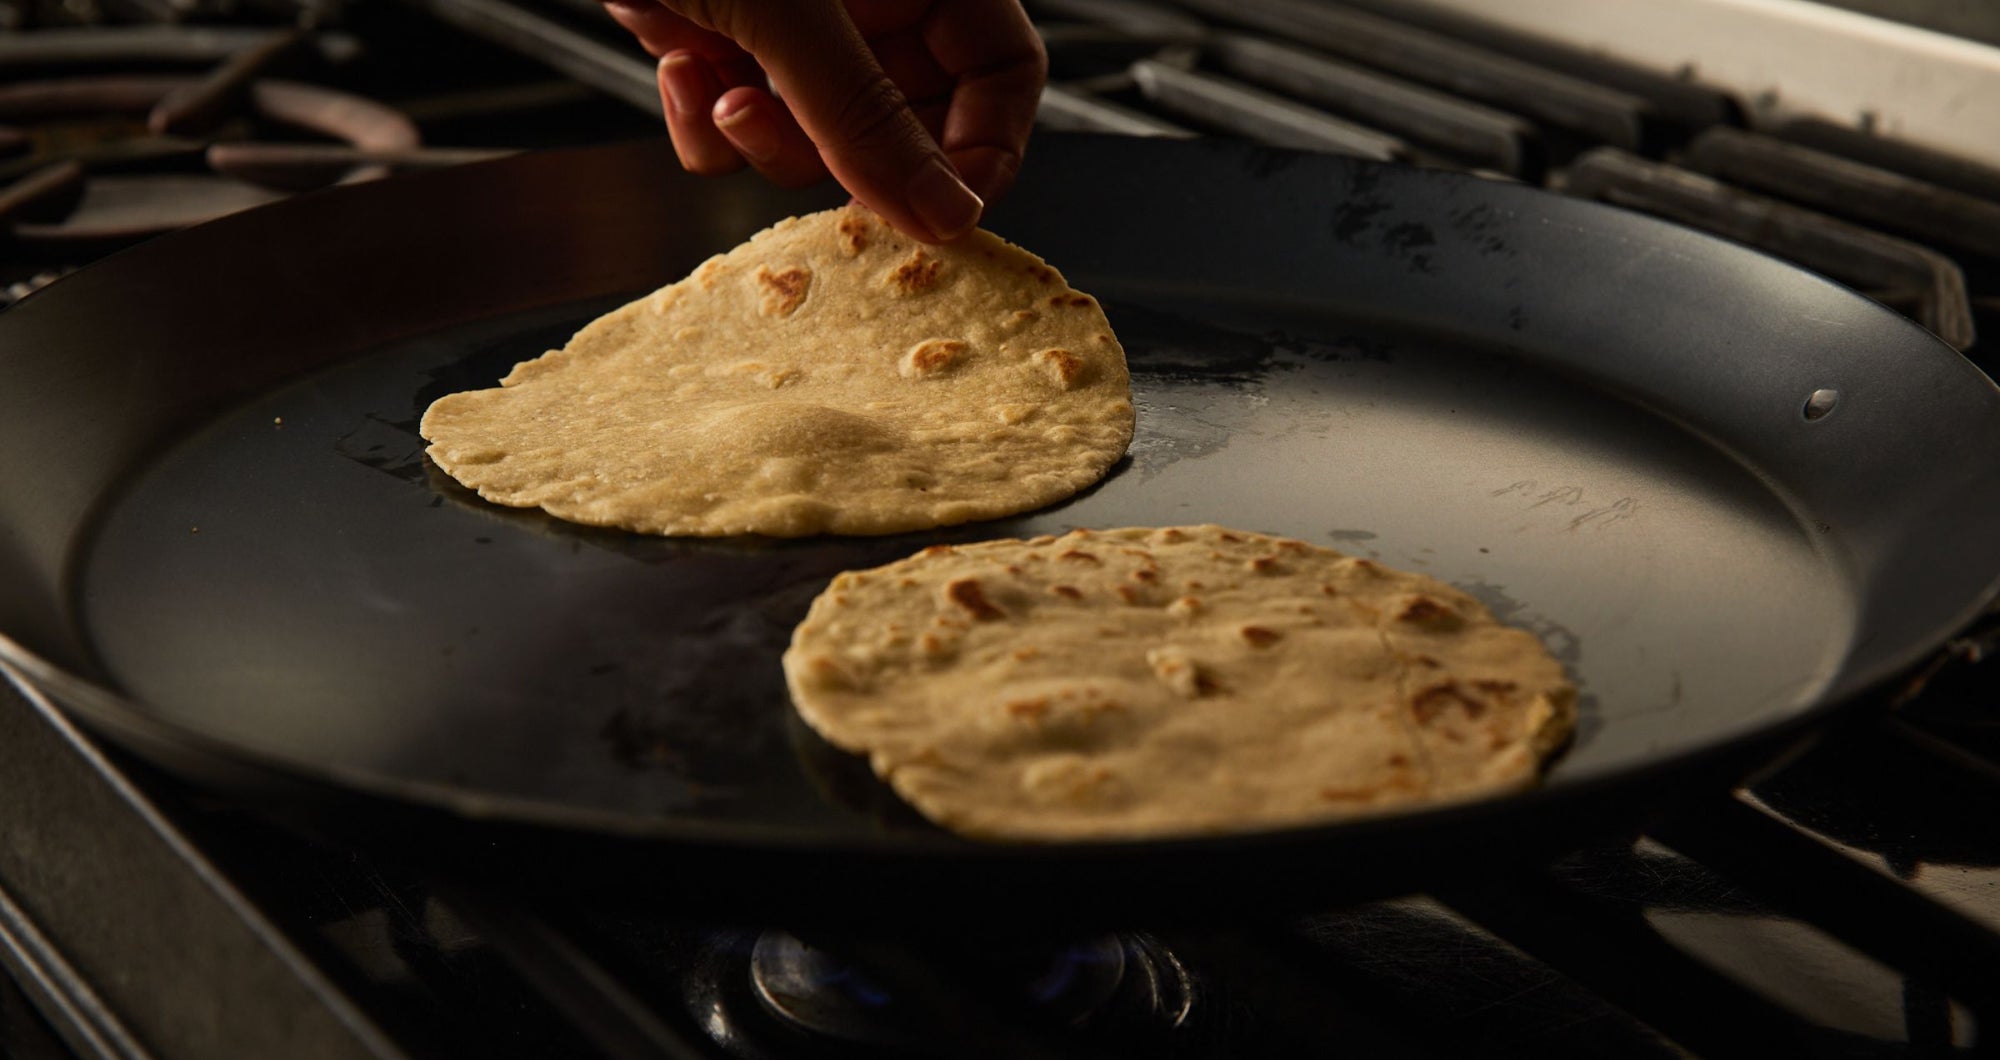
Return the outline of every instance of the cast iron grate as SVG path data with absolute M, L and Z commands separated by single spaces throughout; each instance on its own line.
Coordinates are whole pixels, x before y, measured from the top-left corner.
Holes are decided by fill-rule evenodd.
M 2000 174 L 1968 161 L 1807 120 L 1757 131 L 1744 128 L 1746 107 L 1725 91 L 1392 0 L 1315 3 L 1298 0 L 1184 0 L 1176 6 L 1133 0 L 1039 0 L 1054 73 L 1046 125 L 1131 134 L 1169 134 L 1182 129 L 1523 180 L 1656 215 L 1736 240 L 1830 276 L 1917 320 L 1949 344 L 1980 360 L 1979 325 L 2000 307 Z M 1125 54 L 1109 46 L 1103 32 L 1124 33 Z M 1100 36 L 1074 35 L 1073 25 L 1091 26 Z

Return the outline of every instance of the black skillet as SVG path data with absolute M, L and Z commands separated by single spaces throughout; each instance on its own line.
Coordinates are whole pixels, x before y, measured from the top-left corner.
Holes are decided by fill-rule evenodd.
M 414 424 L 438 394 L 492 382 L 612 304 L 670 280 L 781 216 L 832 203 L 830 194 L 681 176 L 663 142 L 544 154 L 309 196 L 157 240 L 82 271 L 0 317 L 0 656 L 102 735 L 190 779 L 311 825 L 474 872 L 636 889 L 774 912 L 1180 913 L 1385 894 L 1502 854 L 1545 852 L 1619 824 L 1677 792 L 1731 781 L 1923 656 L 1990 599 L 2000 564 L 2000 393 L 1968 363 L 1910 323 L 1828 282 L 1729 244 L 1608 208 L 1476 179 L 1228 144 L 1044 137 L 1018 188 L 988 222 L 1100 296 L 1130 355 L 1140 422 L 1130 456 L 1099 489 L 1060 507 L 994 523 L 882 539 L 673 541 L 584 529 L 478 502 L 425 464 Z M 791 719 L 776 661 L 791 627 L 834 571 L 883 563 L 928 543 L 1108 526 L 1208 522 L 1292 535 L 1445 577 L 1546 639 L 1585 691 L 1578 739 L 1538 792 L 1456 808 L 1258 836 L 1051 847 L 973 845 L 929 828 Z

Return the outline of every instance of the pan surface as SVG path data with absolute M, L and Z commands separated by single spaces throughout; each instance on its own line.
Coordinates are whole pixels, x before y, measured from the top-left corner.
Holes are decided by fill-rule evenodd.
M 434 397 L 492 382 L 610 307 L 668 281 L 776 219 L 835 199 L 681 176 L 663 142 L 518 158 L 297 199 L 143 245 L 50 287 L 0 321 L 0 656 L 101 731 L 207 783 L 468 828 L 606 838 L 655 851 L 703 851 L 710 872 L 784 872 L 832 855 L 849 865 L 955 867 L 1001 887 L 1013 866 L 1167 873 L 1229 857 L 1349 853 L 1382 836 L 1506 828 L 1582 814 L 1591 801 L 1769 741 L 1914 663 L 1989 599 L 2000 564 L 2000 394 L 1974 367 L 1912 324 L 1827 282 L 1729 244 L 1607 208 L 1467 178 L 1229 144 L 1049 137 L 988 227 L 1041 254 L 1101 300 L 1129 355 L 1140 421 L 1130 453 L 1104 484 L 1069 503 L 1014 519 L 881 539 L 675 541 L 584 528 L 479 501 L 425 462 L 415 423 Z M 1201 521 L 1284 534 L 1440 576 L 1542 637 L 1583 689 L 1581 729 L 1541 792 L 1476 805 L 1260 837 L 1016 849 L 968 844 L 927 827 L 792 719 L 777 659 L 809 601 L 836 571 L 885 563 L 933 542 Z

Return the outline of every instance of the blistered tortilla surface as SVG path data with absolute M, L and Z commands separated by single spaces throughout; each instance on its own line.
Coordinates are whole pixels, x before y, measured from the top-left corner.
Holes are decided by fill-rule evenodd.
M 1135 417 L 1124 355 L 1101 308 L 1039 258 L 982 230 L 938 248 L 904 239 L 859 205 L 782 221 L 676 283 L 592 321 L 562 349 L 520 364 L 494 388 L 450 394 L 431 405 L 420 424 L 432 460 L 454 479 L 500 505 L 541 508 L 564 520 L 666 535 L 886 534 L 1013 515 L 1064 499 L 1103 477 L 1131 440 Z
M 925 816 L 951 830 L 979 838 L 1036 841 L 1136 838 L 1292 827 L 1506 792 L 1531 785 L 1573 728 L 1575 691 L 1561 667 L 1533 634 L 1499 623 L 1476 599 L 1435 579 L 1301 542 L 1212 526 L 1118 529 L 929 549 L 879 569 L 843 573 L 815 600 L 783 659 L 789 687 L 800 716 L 832 745 L 868 757 L 874 771 Z

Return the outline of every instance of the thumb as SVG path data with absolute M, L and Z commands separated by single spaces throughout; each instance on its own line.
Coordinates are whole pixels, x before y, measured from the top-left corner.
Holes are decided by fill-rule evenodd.
M 732 6 L 738 21 L 754 24 L 731 27 L 731 36 L 761 64 L 779 95 L 818 150 L 829 171 L 852 195 L 906 234 L 927 242 L 949 241 L 976 226 L 985 204 L 969 189 L 912 110 L 902 91 L 890 80 L 841 3 L 778 4 L 757 2 Z

